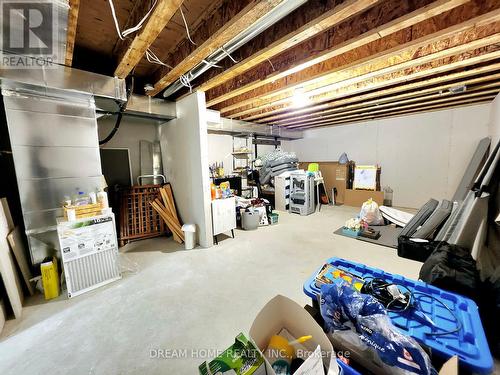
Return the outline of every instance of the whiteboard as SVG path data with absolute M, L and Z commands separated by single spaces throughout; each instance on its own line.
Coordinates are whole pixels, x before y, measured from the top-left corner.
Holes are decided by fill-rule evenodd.
M 376 190 L 376 186 L 377 168 L 376 166 L 355 166 L 354 176 L 353 189 L 356 190 Z

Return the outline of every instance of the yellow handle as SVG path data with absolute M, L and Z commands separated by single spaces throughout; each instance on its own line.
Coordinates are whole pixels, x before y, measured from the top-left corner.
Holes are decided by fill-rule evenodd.
M 291 345 L 296 344 L 303 343 L 311 339 L 312 339 L 312 335 L 307 335 L 299 338 L 288 343 Z

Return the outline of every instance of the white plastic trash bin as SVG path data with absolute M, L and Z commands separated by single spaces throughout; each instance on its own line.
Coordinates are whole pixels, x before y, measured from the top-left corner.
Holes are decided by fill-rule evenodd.
M 185 249 L 188 250 L 193 249 L 195 246 L 195 240 L 196 226 L 193 224 L 184 224 L 181 229 L 184 233 L 185 241 Z

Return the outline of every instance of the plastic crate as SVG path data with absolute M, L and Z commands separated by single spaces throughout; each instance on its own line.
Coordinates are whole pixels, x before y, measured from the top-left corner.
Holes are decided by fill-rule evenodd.
M 431 332 L 433 328 L 424 322 L 421 313 L 415 313 L 411 311 L 401 312 L 388 312 L 394 325 L 404 333 L 414 338 L 421 344 L 432 349 L 433 354 L 445 361 L 456 354 L 459 358 L 459 363 L 462 368 L 474 373 L 485 374 L 491 373 L 493 369 L 493 361 L 478 311 L 477 305 L 472 300 L 457 294 L 451 293 L 425 283 L 408 279 L 400 275 L 392 274 L 357 263 L 338 258 L 330 258 L 326 262 L 362 277 L 375 277 L 406 286 L 410 290 L 434 296 L 445 303 L 461 321 L 463 327 L 458 332 L 440 336 L 432 336 L 425 334 Z M 444 330 L 451 330 L 456 327 L 456 323 L 448 311 L 438 303 L 427 297 L 421 297 L 419 301 L 423 311 L 440 327 Z M 315 301 L 320 291 L 315 284 L 315 276 L 320 268 L 304 283 L 304 292 Z

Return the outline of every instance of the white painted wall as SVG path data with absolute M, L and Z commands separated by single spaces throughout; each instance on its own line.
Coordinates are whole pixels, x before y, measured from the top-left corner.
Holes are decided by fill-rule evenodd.
M 295 151 L 300 161 L 337 161 L 342 152 L 347 152 L 349 158 L 359 164 L 380 164 L 382 168 L 381 182 L 383 186 L 390 185 L 394 190 L 394 205 L 402 207 L 419 208 L 431 197 L 439 200 L 452 197 L 480 139 L 488 136 L 490 129 L 490 104 L 481 105 L 387 119 L 376 120 L 341 126 L 306 131 L 303 139 L 283 143 L 283 148 L 287 151 Z
M 196 225 L 198 242 L 202 247 L 209 247 L 213 245 L 211 211 L 210 184 L 208 166 L 208 143 L 205 98 L 204 93 L 196 92 L 176 102 L 176 110 L 177 118 L 161 126 L 161 143 L 163 166 L 167 181 L 171 182 L 179 214 L 184 223 L 191 223 Z
M 489 133 L 492 138 L 492 148 L 499 142 L 500 138 L 500 95 L 497 95 L 493 102 L 491 104 L 490 118 L 489 127 Z
M 140 174 L 140 153 L 139 142 L 142 140 L 152 141 L 156 140 L 156 126 L 154 121 L 124 116 L 117 132 L 111 140 L 106 145 L 100 146 L 103 148 L 128 148 L 129 151 L 133 180 L 135 184 L 137 178 Z M 98 132 L 100 140 L 104 139 L 111 131 L 115 125 L 116 120 L 116 116 L 111 116 L 107 117 L 104 117 L 98 120 Z
M 211 165 L 211 164 L 223 162 L 224 170 L 226 174 L 231 174 L 233 169 L 233 156 L 232 158 L 233 145 L 232 136 L 223 134 L 208 134 L 208 164 Z

